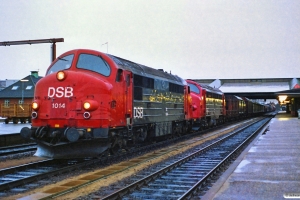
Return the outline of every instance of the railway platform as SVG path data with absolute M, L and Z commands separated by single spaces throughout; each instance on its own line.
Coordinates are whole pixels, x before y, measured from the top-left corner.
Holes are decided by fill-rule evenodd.
M 11 122 L 7 124 L 6 125 L 4 121 L 0 121 L 0 135 L 16 133 L 20 133 L 20 130 L 24 127 L 31 127 L 31 124 L 29 123 L 25 123 L 21 124 L 23 123 L 14 124 Z
M 243 152 L 222 175 L 219 179 L 201 199 L 210 199 L 219 200 L 228 199 L 232 200 L 251 199 L 262 199 L 267 200 L 296 198 L 300 199 L 300 128 L 300 120 L 296 117 L 291 117 L 290 114 L 279 112 L 270 122 L 267 131 L 259 135 Z

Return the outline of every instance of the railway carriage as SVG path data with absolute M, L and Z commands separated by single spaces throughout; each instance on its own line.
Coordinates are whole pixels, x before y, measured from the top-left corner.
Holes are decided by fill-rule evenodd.
M 252 116 L 253 114 L 253 104 L 252 100 L 251 100 L 246 97 L 242 97 L 245 102 L 246 108 L 246 116 L 249 117 L 247 116 Z
M 245 100 L 246 106 L 246 116 L 250 117 L 252 116 L 256 116 L 262 113 L 264 113 L 264 105 L 254 101 L 245 97 L 243 97 L 244 102 Z
M 20 120 L 21 123 L 26 123 L 27 119 L 30 124 L 31 120 L 31 104 L 27 103 L 28 104 L 24 104 L 12 103 L 8 105 L 6 104 L 1 104 L 0 107 L 0 116 L 4 118 L 5 118 L 5 124 L 8 124 L 11 119 L 12 119 L 13 124 L 17 124 Z
M 268 113 L 266 112 L 272 112 L 276 110 L 276 106 L 275 103 L 271 102 L 264 105 L 264 112 Z
M 265 108 L 264 104 L 257 102 L 253 102 L 253 113 L 258 114 L 260 114 L 264 112 Z
M 226 116 L 227 120 L 234 120 L 236 119 L 245 117 L 246 111 L 246 104 L 244 100 L 240 97 L 233 95 L 225 95 L 226 111 Z

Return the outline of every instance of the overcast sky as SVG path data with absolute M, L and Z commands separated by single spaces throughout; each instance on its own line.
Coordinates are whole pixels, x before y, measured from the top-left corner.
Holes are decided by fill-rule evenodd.
M 300 77 L 300 0 L 197 0 L 193 1 L 177 0 L 115 0 L 78 0 L 74 1 L 58 0 L 1 0 L 0 5 L 0 42 L 7 41 L 42 39 L 53 38 L 64 38 L 64 43 L 57 43 L 57 56 L 69 50 L 79 48 L 85 48 L 97 50 L 114 55 L 157 69 L 162 68 L 184 78 L 198 79 L 265 78 L 289 78 Z M 51 44 L 28 45 L 0 46 L 0 61 L 1 65 L 0 80 L 9 79 L 21 79 L 29 75 L 30 71 L 39 70 L 39 75 L 43 76 L 50 63 Z

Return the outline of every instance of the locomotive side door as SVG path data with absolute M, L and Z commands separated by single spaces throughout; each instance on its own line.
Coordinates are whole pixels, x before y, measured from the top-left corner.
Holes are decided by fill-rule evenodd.
M 126 124 L 127 126 L 131 126 L 132 124 L 132 118 L 133 104 L 132 106 L 133 98 L 133 83 L 132 81 L 133 77 L 132 72 L 124 70 L 124 88 L 125 94 L 124 98 L 125 98 L 124 106 L 125 110 Z

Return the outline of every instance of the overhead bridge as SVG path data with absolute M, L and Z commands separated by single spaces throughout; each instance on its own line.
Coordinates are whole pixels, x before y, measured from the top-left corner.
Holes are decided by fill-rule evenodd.
M 300 78 L 264 78 L 260 79 L 195 79 L 193 80 L 201 84 L 208 85 L 211 87 L 219 89 L 226 94 L 241 96 L 244 96 L 251 99 L 278 99 L 278 92 L 290 90 L 300 88 Z
M 292 115 L 297 115 L 297 112 L 300 107 L 300 78 L 258 78 L 256 79 L 195 79 L 193 80 L 201 84 L 208 85 L 211 87 L 220 89 L 224 93 L 228 95 L 234 95 L 244 97 L 251 99 L 267 100 L 268 99 L 277 99 L 280 104 L 285 104 L 288 108 Z

